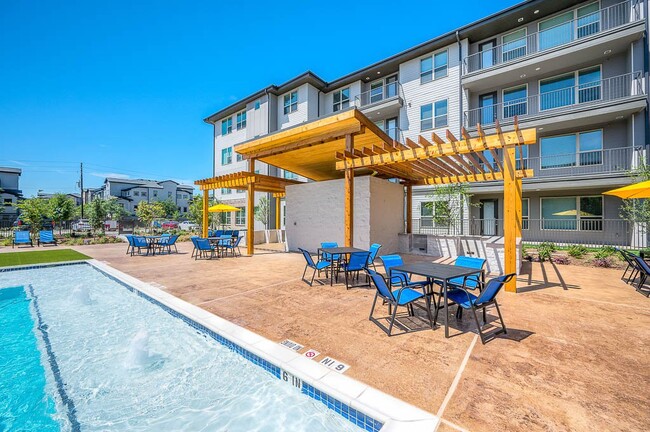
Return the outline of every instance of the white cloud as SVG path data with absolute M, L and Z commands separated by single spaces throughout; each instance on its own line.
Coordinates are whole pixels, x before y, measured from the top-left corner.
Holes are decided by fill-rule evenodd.
M 101 178 L 111 177 L 115 178 L 128 179 L 131 177 L 128 175 L 118 173 L 108 172 L 91 172 L 90 175 Z

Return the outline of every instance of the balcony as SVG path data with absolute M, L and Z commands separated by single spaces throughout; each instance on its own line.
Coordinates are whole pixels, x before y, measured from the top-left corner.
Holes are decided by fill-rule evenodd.
M 401 83 L 394 81 L 371 89 L 356 96 L 355 99 L 355 106 L 365 113 L 370 112 L 382 115 L 382 117 L 389 117 L 398 113 L 404 102 L 404 95 Z
M 642 71 L 608 78 L 602 80 L 580 84 L 526 97 L 470 110 L 464 112 L 464 124 L 466 128 L 471 129 L 476 128 L 476 124 L 480 123 L 482 127 L 489 128 L 497 121 L 502 125 L 513 123 L 515 116 L 521 122 L 536 120 L 547 118 L 549 122 L 559 123 L 562 119 L 557 116 L 589 111 L 591 116 L 595 116 L 593 110 L 635 100 L 642 102 L 639 106 L 644 105 L 645 93 Z M 624 114 L 624 110 L 616 113 Z M 637 106 L 629 108 L 635 110 Z
M 606 51 L 607 55 L 623 51 L 629 47 L 629 43 L 640 38 L 644 31 L 642 2 L 633 0 L 617 4 L 523 37 L 465 57 L 463 61 L 463 83 L 466 88 L 477 89 L 482 81 L 490 78 L 485 84 L 493 87 L 504 84 L 498 80 L 515 81 L 524 73 L 529 77 L 533 77 L 542 70 L 546 73 L 552 70 L 587 61 L 594 58 L 601 58 Z

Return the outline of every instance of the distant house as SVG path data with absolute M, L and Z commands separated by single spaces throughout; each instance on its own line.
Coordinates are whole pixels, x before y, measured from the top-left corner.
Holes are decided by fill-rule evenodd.
M 180 214 L 185 215 L 189 209 L 189 204 L 193 196 L 193 186 L 189 185 L 182 185 L 172 180 L 159 181 L 144 179 L 128 179 L 110 177 L 106 178 L 102 187 L 95 189 L 91 189 L 86 192 L 86 203 L 96 197 L 100 197 L 106 199 L 113 197 L 117 198 L 119 203 L 127 212 L 132 214 L 136 211 L 139 204 L 144 201 L 148 202 L 165 201 L 169 200 L 173 201 L 176 205 Z
M 65 195 L 70 198 L 75 202 L 75 205 L 79 206 L 81 203 L 81 195 L 77 193 L 66 193 L 63 195 Z M 47 200 L 51 198 L 56 194 L 54 193 L 46 193 L 42 191 L 38 191 L 37 196 L 39 198 L 45 199 Z
M 22 172 L 20 168 L 0 167 L 0 199 L 3 206 L 3 211 L 0 212 L 0 221 L 7 222 L 5 221 L 13 222 L 16 218 L 18 214 L 18 210 L 16 206 L 18 202 L 22 197 L 22 192 L 19 187 L 19 178 Z

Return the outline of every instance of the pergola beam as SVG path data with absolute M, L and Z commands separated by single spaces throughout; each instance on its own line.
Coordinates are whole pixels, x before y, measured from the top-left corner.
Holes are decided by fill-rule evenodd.
M 504 174 L 500 172 L 496 172 L 494 173 L 486 173 L 469 175 L 465 175 L 442 177 L 432 177 L 423 179 L 413 182 L 413 185 L 438 185 L 454 183 L 468 183 L 490 181 L 499 181 L 504 180 Z M 533 170 L 516 170 L 514 176 L 518 179 L 531 176 L 533 175 Z

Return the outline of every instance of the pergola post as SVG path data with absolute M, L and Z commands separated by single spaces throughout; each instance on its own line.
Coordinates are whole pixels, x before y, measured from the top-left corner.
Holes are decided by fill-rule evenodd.
M 277 196 L 276 198 L 275 196 L 275 226 L 276 230 L 280 230 L 281 228 L 281 197 Z
M 205 189 L 203 190 L 202 205 L 202 238 L 208 238 L 209 209 L 209 190 Z
M 521 202 L 522 184 L 521 179 L 517 179 L 515 173 L 515 146 L 508 146 L 503 149 L 504 189 L 504 269 L 506 274 L 517 273 L 517 239 L 521 237 Z M 506 291 L 511 292 L 516 292 L 516 278 L 512 278 L 505 286 Z
M 255 193 L 255 182 L 249 182 L 247 190 L 247 207 L 246 212 L 247 226 L 247 253 L 252 256 L 254 253 L 254 215 Z M 251 175 L 255 175 L 255 159 L 252 157 L 249 161 L 249 171 Z
M 406 233 L 411 235 L 412 231 L 412 185 L 407 183 L 406 188 Z
M 346 247 L 353 247 L 353 232 L 354 210 L 354 172 L 352 167 L 350 167 L 345 169 L 345 192 L 344 215 L 344 241 Z M 346 152 L 353 153 L 354 147 L 354 136 L 348 133 L 345 137 L 345 142 Z

